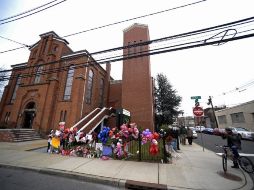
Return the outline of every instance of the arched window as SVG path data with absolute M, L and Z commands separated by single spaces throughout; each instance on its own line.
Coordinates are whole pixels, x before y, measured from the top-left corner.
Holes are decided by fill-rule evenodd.
M 89 70 L 89 74 L 87 84 L 86 99 L 86 103 L 90 104 L 91 102 L 92 92 L 93 82 L 93 78 L 94 74 L 92 70 Z
M 104 80 L 102 79 L 100 79 L 99 95 L 100 105 L 99 103 L 100 107 L 101 107 L 105 106 L 103 105 L 104 93 Z
M 74 72 L 74 67 L 73 65 L 71 66 L 70 67 L 68 71 L 67 78 L 65 86 L 64 96 L 64 100 L 69 100 L 71 97 L 72 84 L 73 80 Z
M 11 99 L 11 103 L 13 103 L 16 98 L 16 94 L 19 86 L 21 82 L 21 76 L 19 75 L 18 74 L 17 78 L 14 90 L 13 91 L 12 98 Z
M 43 66 L 38 66 L 36 72 L 35 78 L 34 82 L 35 84 L 40 83 L 41 75 L 42 74 Z

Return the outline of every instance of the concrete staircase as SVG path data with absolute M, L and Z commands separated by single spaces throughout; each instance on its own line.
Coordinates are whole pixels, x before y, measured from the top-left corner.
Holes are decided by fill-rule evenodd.
M 33 129 L 13 129 L 10 131 L 13 135 L 12 134 L 13 140 L 13 142 L 18 142 L 27 141 L 38 140 L 42 139 L 38 133 L 39 132 L 37 132 Z
M 77 127 L 79 133 L 80 131 L 84 132 L 88 134 L 91 134 L 94 129 L 106 118 L 110 117 L 116 111 L 112 108 L 108 108 L 104 107 L 105 108 L 97 108 L 92 111 L 92 112 L 82 119 L 77 123 L 73 126 L 72 127 L 72 128 Z

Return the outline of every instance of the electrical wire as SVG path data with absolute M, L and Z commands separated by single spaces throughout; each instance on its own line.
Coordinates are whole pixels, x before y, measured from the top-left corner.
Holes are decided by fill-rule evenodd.
M 52 3 L 56 1 L 57 1 L 59 0 L 55 0 L 53 1 L 52 1 L 43 5 L 39 6 L 24 12 L 20 13 L 16 15 L 11 16 L 3 19 L 0 19 L 0 22 L 14 18 L 22 15 L 33 11 L 40 8 Z
M 96 62 L 94 61 L 87 63 L 81 63 L 74 66 L 73 69 L 81 68 L 82 67 L 87 67 L 96 64 L 103 64 L 110 63 L 118 61 L 136 58 L 141 57 L 158 54 L 169 52 L 176 51 L 193 48 L 200 47 L 208 45 L 212 45 L 217 43 L 221 43 L 238 40 L 251 37 L 254 37 L 254 33 L 252 34 L 250 34 L 242 36 L 232 38 L 203 43 L 203 40 L 199 41 L 200 43 L 194 42 L 190 43 L 189 42 L 187 46 L 181 46 L 182 44 L 176 46 L 172 46 L 175 48 L 166 47 L 158 49 L 161 51 L 155 50 L 149 50 L 149 52 L 140 54 L 138 53 L 132 54 L 132 56 L 123 56 L 119 58 L 115 58 L 115 57 L 105 60 L 100 60 Z M 60 72 L 64 70 L 68 69 L 68 66 L 64 66 L 66 67 L 58 68 L 56 70 L 52 70 L 48 72 L 46 72 L 46 70 L 42 73 L 40 73 L 44 75 L 57 72 Z M 25 75 L 21 77 L 30 77 L 36 75 L 36 72 L 33 72 L 35 73 Z M 12 79 L 6 77 L 1 80 L 5 80 Z M 16 74 L 15 76 L 11 78 L 16 78 L 17 76 Z
M 231 41 L 224 38 L 229 35 L 225 34 L 224 34 L 222 39 L 218 34 L 217 36 L 213 33 L 208 35 L 213 35 L 213 37 L 205 38 L 203 37 L 208 37 L 207 33 L 216 31 L 217 29 L 221 33 L 221 29 L 229 30 L 231 26 L 241 26 L 244 24 L 249 23 L 254 21 L 252 16 L 251 18 L 244 19 L 221 25 L 204 29 L 199 30 L 185 33 L 167 37 L 161 38 L 154 40 L 147 41 L 135 44 L 130 44 L 132 45 L 118 47 L 92 53 L 89 55 L 94 55 L 111 52 L 114 51 L 121 50 L 134 47 L 148 45 L 160 42 L 168 41 L 171 40 L 170 43 L 173 44 L 172 41 L 173 40 L 181 38 L 192 37 L 189 39 L 195 39 L 191 36 L 196 36 L 199 34 L 206 34 L 201 36 L 201 39 L 198 40 L 185 43 L 168 46 L 166 47 L 153 49 L 148 52 L 142 52 L 142 56 L 144 56 L 166 52 L 175 51 L 193 47 L 200 46 L 203 44 L 208 45 L 208 44 L 213 45 L 216 40 L 219 43 Z M 105 58 L 98 60 L 98 63 L 101 64 L 109 62 L 113 62 L 117 61 L 124 60 L 124 58 L 121 52 L 121 55 Z M 235 35 L 232 37 L 235 39 L 241 39 L 247 37 L 252 37 L 252 34 L 248 35 L 248 34 L 244 36 L 239 36 L 235 38 L 234 37 Z M 238 32 L 238 34 L 251 31 L 254 29 L 250 29 L 244 31 Z M 25 69 L 28 69 L 34 67 L 38 67 L 38 65 L 33 66 L 25 67 Z M 52 63 L 47 63 L 43 65 L 51 64 Z M 217 38 L 221 38 L 221 40 L 217 40 Z M 136 56 L 131 57 L 136 59 Z M 6 69 L 5 71 L 1 71 L 3 72 L 7 72 Z M 185 39 L 181 41 L 186 41 L 186 39 Z M 210 40 L 212 42 L 207 42 Z M 194 38 L 197 39 L 197 37 Z M 8 70 L 11 71 L 13 70 Z
M 160 11 L 153 13 L 132 18 L 121 21 L 120 21 L 113 23 L 97 27 L 86 30 L 79 32 L 74 33 L 66 35 L 61 38 L 64 38 L 74 36 L 79 34 L 91 31 L 103 28 L 111 26 L 122 23 L 129 21 L 135 20 L 140 18 L 144 18 L 146 17 L 155 15 L 170 11 L 177 9 L 182 8 L 196 4 L 206 1 L 208 0 L 202 0 L 200 1 L 199 1 L 191 3 L 176 7 L 161 11 Z M 0 53 L 4 53 L 12 51 L 17 50 L 17 48 L 9 50 L 8 50 L 0 52 Z M 1 22 L 0 24 L 1 26 Z
M 203 43 L 203 40 L 198 40 L 200 41 L 196 41 L 182 44 L 172 45 L 174 46 L 169 46 L 161 48 L 153 49 L 145 52 L 141 52 L 142 54 L 145 53 L 147 54 L 149 51 L 149 54 L 151 54 L 159 50 L 163 50 L 171 48 L 177 48 L 177 47 L 179 48 L 184 45 L 194 45 L 198 43 Z M 112 57 L 112 56 L 107 58 L 103 58 L 99 60 L 97 60 L 98 63 L 102 63 L 103 64 L 105 62 L 112 61 L 112 59 L 116 59 L 116 58 L 120 60 L 121 60 L 122 55 L 120 55 L 116 56 Z M 41 66 L 41 65 L 37 65 L 35 66 L 26 67 L 25 69 L 29 69 L 29 68 Z M 139 53 L 133 54 L 132 55 L 140 54 L 140 51 Z M 52 62 L 48 63 L 47 64 L 52 64 Z M 221 42 L 221 40 L 218 40 L 218 42 Z M 7 71 L 12 71 L 10 70 L 9 70 Z M 4 71 L 2 72 L 7 72 L 5 71 Z M 46 64 L 41 64 L 44 65 Z
M 8 21 L 2 22 L 0 24 L 1 25 L 8 23 L 13 22 L 20 19 L 30 16 L 43 11 L 50 8 L 55 6 L 66 1 L 67 0 L 63 0 L 59 2 L 49 6 L 40 10 L 34 12 L 27 15 L 16 18 L 13 19 Z
M 16 41 L 2 36 L 0 36 L 0 38 L 13 42 L 21 45 L 26 47 L 30 47 L 30 46 Z
M 130 21 L 135 20 L 142 18 L 159 14 L 170 11 L 175 10 L 177 9 L 186 7 L 191 6 L 195 4 L 197 4 L 208 0 L 202 0 L 200 1 L 199 1 L 187 4 L 172 8 L 156 12 L 140 16 L 132 18 L 127 19 L 125 20 L 119 21 L 109 24 L 104 25 L 97 27 L 82 31 L 78 32 L 63 36 L 64 37 L 68 37 L 76 35 L 87 32 L 103 28 L 110 26 L 111 26 L 122 23 Z
M 204 33 L 212 32 L 218 30 L 225 30 L 229 28 L 230 27 L 240 26 L 247 23 L 254 22 L 254 17 L 251 17 L 244 19 L 216 26 L 198 30 L 190 32 L 183 33 L 175 35 L 157 39 L 139 43 L 135 44 L 132 44 L 128 46 L 121 46 L 116 48 L 106 49 L 108 50 L 98 51 L 90 54 L 92 55 L 104 53 L 112 51 L 134 47 L 141 45 L 146 45 L 163 41 L 171 40 L 180 38 L 192 36 L 197 35 Z
M 18 47 L 16 48 L 3 51 L 0 52 L 1 53 L 6 53 L 11 51 L 15 51 L 19 49 L 26 48 L 26 46 L 21 46 L 23 47 Z

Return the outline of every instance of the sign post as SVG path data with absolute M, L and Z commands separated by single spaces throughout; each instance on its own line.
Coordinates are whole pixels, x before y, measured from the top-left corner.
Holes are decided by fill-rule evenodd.
M 201 96 L 191 96 L 191 99 L 201 99 Z
M 201 99 L 201 96 L 190 96 L 192 97 L 190 98 L 195 100 L 195 105 L 196 107 L 200 105 L 199 103 L 199 99 Z
M 193 113 L 195 116 L 196 118 L 197 116 L 198 121 L 198 125 L 200 128 L 200 118 L 203 116 L 204 112 L 202 107 L 197 106 L 193 108 Z M 202 131 L 201 132 L 201 139 L 203 150 L 204 153 L 204 145 Z

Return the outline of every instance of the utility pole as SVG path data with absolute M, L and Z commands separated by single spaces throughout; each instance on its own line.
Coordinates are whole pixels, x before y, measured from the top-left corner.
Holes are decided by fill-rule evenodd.
M 206 104 L 210 105 L 211 104 L 212 109 L 215 120 L 216 126 L 218 129 L 218 124 L 217 120 L 214 109 L 211 96 L 209 96 L 208 103 Z

